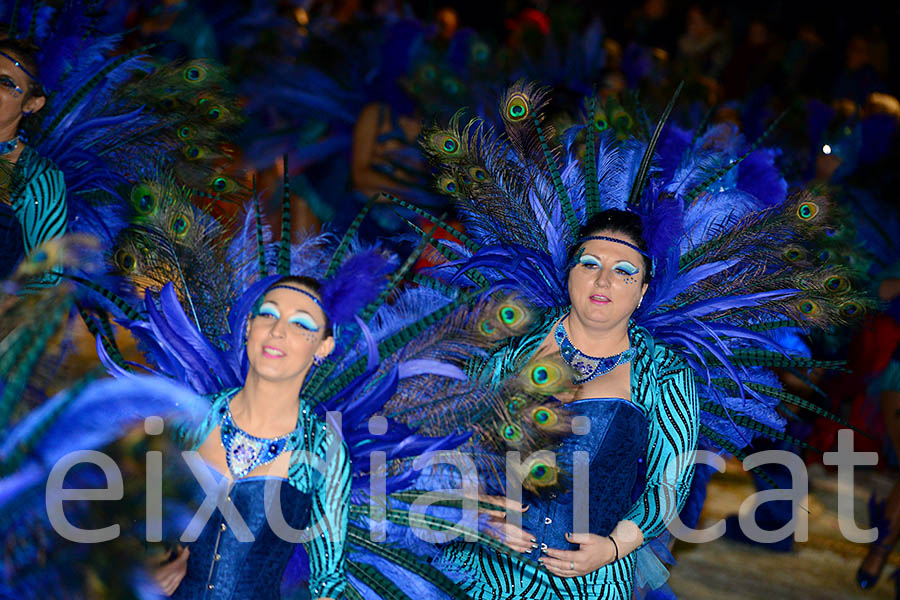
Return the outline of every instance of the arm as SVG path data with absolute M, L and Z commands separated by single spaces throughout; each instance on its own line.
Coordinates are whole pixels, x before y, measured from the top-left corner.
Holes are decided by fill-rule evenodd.
M 66 187 L 62 172 L 50 166 L 44 166 L 42 171 L 36 175 L 26 184 L 21 197 L 22 206 L 20 218 L 22 222 L 25 254 L 29 255 L 42 243 L 65 234 L 67 227 Z M 42 287 L 56 285 L 59 281 L 59 275 L 62 270 L 61 265 L 55 265 L 50 271 L 37 278 L 29 287 Z
M 694 454 L 697 444 L 699 425 L 699 402 L 692 372 L 688 367 L 682 367 L 660 375 L 655 401 L 648 415 L 649 431 L 647 458 L 647 482 L 644 492 L 632 508 L 618 525 L 613 535 L 622 535 L 619 553 L 620 558 L 662 533 L 681 509 L 689 491 L 694 468 Z M 626 522 L 630 521 L 640 533 L 639 537 Z
M 323 476 L 312 497 L 311 526 L 319 528 L 314 538 L 305 545 L 310 563 L 310 593 L 313 598 L 334 599 L 340 597 L 347 583 L 345 568 L 345 554 L 344 545 L 347 534 L 350 486 L 350 464 L 346 446 L 341 440 L 330 435 L 325 438 L 334 445 L 337 451 L 325 462 Z
M 649 391 L 654 397 L 648 413 L 649 435 L 646 461 L 648 468 L 646 486 L 640 498 L 619 522 L 608 537 L 587 533 L 566 534 L 568 542 L 579 545 L 577 552 L 549 548 L 540 562 L 552 573 L 563 578 L 585 575 L 626 556 L 662 533 L 682 507 L 690 489 L 699 427 L 699 403 L 691 370 L 683 366 L 661 375 L 656 388 Z

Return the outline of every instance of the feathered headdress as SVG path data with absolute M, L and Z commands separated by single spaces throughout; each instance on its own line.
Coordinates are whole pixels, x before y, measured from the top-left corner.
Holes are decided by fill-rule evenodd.
M 597 119 L 599 102 L 589 98 L 583 121 L 557 138 L 541 113 L 547 102 L 547 91 L 531 83 L 518 83 L 507 91 L 499 105 L 504 131 L 497 132 L 476 119 L 464 125 L 456 117 L 448 127 L 435 127 L 425 134 L 426 149 L 439 171 L 436 187 L 453 197 L 465 226 L 465 234 L 430 216 L 459 240 L 436 246 L 447 261 L 433 270 L 438 277 L 452 282 L 514 289 L 538 307 L 567 307 L 567 257 L 586 221 L 603 210 L 618 207 L 638 214 L 657 271 L 643 302 L 632 318 L 656 339 L 678 348 L 694 370 L 702 402 L 702 432 L 718 446 L 737 453 L 757 434 L 782 437 L 783 420 L 773 408 L 782 401 L 819 411 L 813 405 L 782 390 L 767 370 L 772 366 L 826 365 L 811 359 L 791 356 L 768 332 L 788 326 L 807 330 L 845 323 L 864 311 L 869 302 L 853 288 L 845 269 L 816 257 L 815 240 L 829 222 L 830 202 L 814 192 L 785 197 L 786 185 L 772 164 L 773 153 L 721 127 L 691 134 L 666 124 L 676 98 L 670 102 L 656 126 L 640 135 L 619 140 L 607 119 Z

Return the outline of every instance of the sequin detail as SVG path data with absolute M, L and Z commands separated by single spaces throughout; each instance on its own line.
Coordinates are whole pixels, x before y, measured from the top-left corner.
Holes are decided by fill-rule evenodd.
M 635 353 L 634 347 L 630 347 L 621 353 L 608 357 L 594 357 L 584 354 L 573 345 L 568 338 L 562 318 L 556 328 L 554 336 L 559 347 L 562 358 L 576 371 L 573 380 L 576 385 L 581 385 L 609 372 L 618 366 L 631 361 Z
M 280 437 L 271 439 L 257 437 L 250 434 L 238 427 L 234 422 L 229 408 L 225 407 L 221 425 L 221 440 L 226 452 L 226 460 L 229 469 L 235 479 L 242 478 L 259 466 L 271 462 L 285 450 L 289 441 L 292 448 L 296 445 L 296 434 L 292 432 Z

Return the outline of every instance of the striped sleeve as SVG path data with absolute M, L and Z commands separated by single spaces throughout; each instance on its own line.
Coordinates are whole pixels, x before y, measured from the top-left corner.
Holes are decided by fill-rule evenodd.
M 49 161 L 40 161 L 35 172 L 26 183 L 19 199 L 20 215 L 23 230 L 24 248 L 26 256 L 47 240 L 62 236 L 66 232 L 68 219 L 66 199 L 66 187 L 62 172 L 54 167 Z M 55 265 L 52 270 L 30 284 L 30 287 L 37 286 L 41 287 L 55 285 L 59 282 L 59 275 L 63 269 L 60 265 Z
M 345 568 L 345 551 L 344 546 L 347 535 L 351 478 L 350 463 L 346 444 L 337 436 L 330 433 L 325 438 L 326 449 L 317 454 L 325 461 L 323 475 L 312 495 L 311 525 L 321 529 L 306 545 L 310 567 L 310 592 L 312 598 L 340 598 L 347 583 Z M 332 449 L 329 454 L 327 447 Z
M 678 367 L 670 370 L 660 368 L 657 389 L 653 392 L 654 400 L 647 415 L 649 427 L 648 449 L 646 458 L 647 478 L 644 492 L 624 518 L 633 521 L 642 531 L 645 543 L 660 535 L 681 509 L 690 489 L 699 429 L 699 403 L 692 371 L 679 360 Z M 656 349 L 666 353 L 671 351 L 660 348 Z

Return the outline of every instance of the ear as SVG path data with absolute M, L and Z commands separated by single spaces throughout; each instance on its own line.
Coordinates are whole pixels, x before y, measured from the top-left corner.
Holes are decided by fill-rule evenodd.
M 642 284 L 641 295 L 641 299 L 645 295 L 649 286 L 649 284 L 648 283 L 644 283 Z
M 335 340 L 333 336 L 329 336 L 321 341 L 315 353 L 318 357 L 324 358 L 330 355 L 333 351 L 335 347 Z
M 46 102 L 46 96 L 36 96 L 30 98 L 24 103 L 23 107 L 23 111 L 30 114 L 35 113 L 42 109 Z

